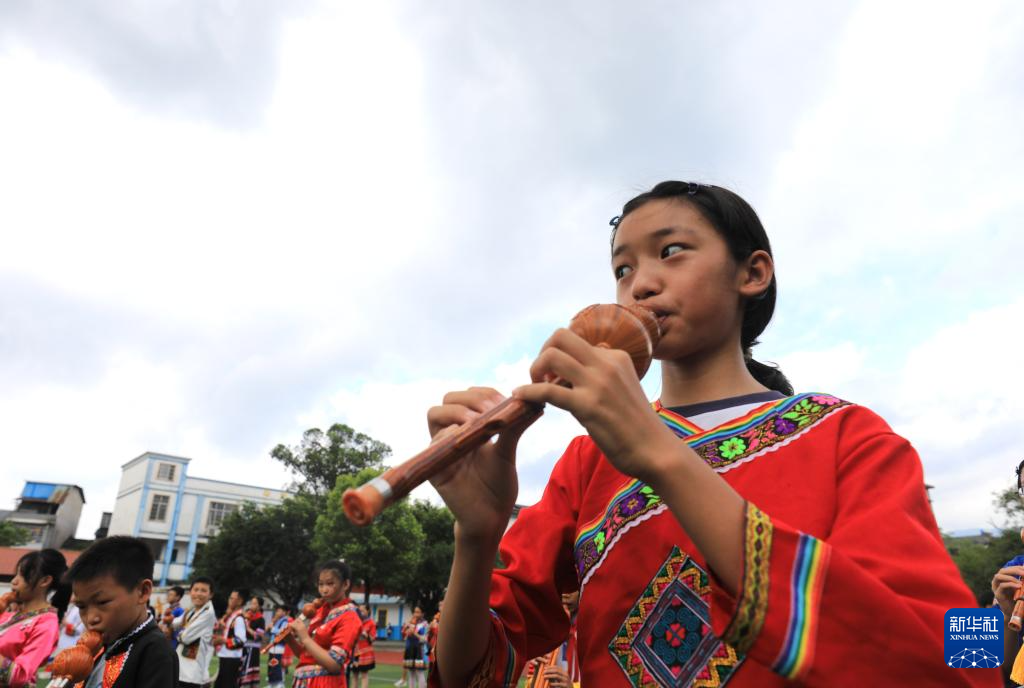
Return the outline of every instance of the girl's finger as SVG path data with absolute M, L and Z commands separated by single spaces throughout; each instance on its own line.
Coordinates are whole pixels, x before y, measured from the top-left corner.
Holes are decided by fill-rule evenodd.
M 540 404 L 549 403 L 559 408 L 572 412 L 574 407 L 573 390 L 556 384 L 545 382 L 539 382 L 518 387 L 512 392 L 512 396 L 521 400 Z
M 563 380 L 571 386 L 581 384 L 584 378 L 586 369 L 584 365 L 570 354 L 563 350 L 555 348 L 544 349 L 531 366 L 530 370 L 531 380 L 535 382 L 549 382 L 556 378 Z

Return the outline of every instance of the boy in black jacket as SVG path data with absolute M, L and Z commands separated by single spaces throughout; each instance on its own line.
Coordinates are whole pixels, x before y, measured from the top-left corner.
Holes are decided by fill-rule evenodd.
M 84 688 L 173 688 L 177 685 L 178 670 L 177 657 L 147 608 L 153 585 L 153 557 L 147 545 L 138 539 L 124 536 L 114 536 L 97 541 L 76 559 L 67 574 L 84 623 L 88 629 L 102 633 L 105 651 L 96 662 Z

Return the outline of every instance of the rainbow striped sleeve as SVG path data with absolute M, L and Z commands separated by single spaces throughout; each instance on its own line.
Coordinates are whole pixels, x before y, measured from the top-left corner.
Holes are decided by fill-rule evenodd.
M 750 502 L 746 505 L 742 588 L 734 601 L 724 592 L 716 591 L 716 604 L 722 605 L 726 621 L 720 637 L 741 654 L 747 654 L 786 678 L 795 679 L 804 675 L 813 662 L 823 587 L 829 563 L 830 544 L 776 522 Z
M 827 569 L 830 551 L 829 545 L 823 541 L 802 533 L 798 533 L 794 561 L 790 574 L 789 587 L 790 606 L 788 622 L 781 650 L 772 668 L 778 673 L 788 678 L 796 678 L 802 675 L 810 665 L 813 657 L 819 617 L 821 595 Z

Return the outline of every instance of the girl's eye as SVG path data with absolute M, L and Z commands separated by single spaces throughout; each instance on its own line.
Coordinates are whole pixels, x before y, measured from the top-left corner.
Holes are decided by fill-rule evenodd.
M 629 274 L 632 270 L 631 266 L 625 265 L 621 265 L 614 268 L 613 272 L 616 280 L 620 280 Z
M 661 256 L 662 258 L 666 258 L 676 254 L 680 252 L 686 248 L 683 244 L 674 243 L 666 246 L 662 249 Z

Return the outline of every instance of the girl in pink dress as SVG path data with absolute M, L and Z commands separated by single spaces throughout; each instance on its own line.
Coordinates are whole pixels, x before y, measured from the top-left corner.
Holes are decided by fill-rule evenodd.
M 17 564 L 11 586 L 20 610 L 16 612 L 0 611 L 0 688 L 18 688 L 35 685 L 37 672 L 55 650 L 59 633 L 59 620 L 66 608 L 70 598 L 70 587 L 59 583 L 68 567 L 63 555 L 55 549 L 44 549 L 24 555 Z M 47 601 L 52 591 L 53 600 Z

